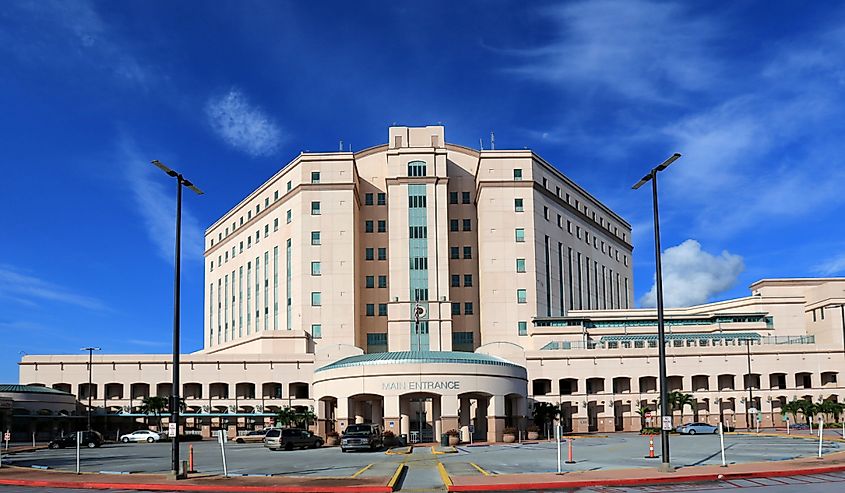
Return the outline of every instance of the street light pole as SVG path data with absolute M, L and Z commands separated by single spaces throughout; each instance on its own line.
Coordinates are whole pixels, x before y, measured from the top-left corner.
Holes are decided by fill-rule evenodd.
M 751 422 L 750 409 L 754 404 L 752 391 L 751 358 L 750 348 L 751 342 L 750 337 L 745 339 L 747 351 L 747 379 L 748 401 L 745 407 L 746 409 L 746 417 L 747 429 L 751 430 Z M 757 410 L 758 414 L 761 410 Z
M 650 180 L 652 184 L 653 212 L 655 247 L 657 312 L 658 324 L 659 382 L 660 389 L 661 427 L 662 462 L 659 468 L 660 472 L 670 472 L 674 470 L 670 463 L 669 440 L 669 432 L 672 427 L 672 415 L 669 409 L 667 388 L 664 319 L 664 309 L 661 256 L 658 203 L 657 173 L 664 170 L 677 159 L 681 157 L 681 153 L 676 153 L 653 169 L 631 188 L 635 190 Z
M 171 476 L 177 479 L 182 478 L 179 468 L 179 454 L 180 456 L 178 430 L 181 400 L 180 395 L 180 286 L 181 264 L 181 225 L 182 185 L 186 186 L 198 195 L 202 196 L 203 192 L 181 174 L 169 168 L 156 159 L 151 163 L 171 177 L 176 178 L 177 184 L 176 209 L 175 258 L 174 293 L 174 308 L 173 319 L 172 390 L 170 398 L 170 427 L 175 426 L 177 432 L 172 436 L 171 461 Z
M 79 349 L 82 351 L 89 351 L 88 374 L 88 386 L 87 391 L 88 395 L 87 416 L 87 430 L 91 431 L 92 392 L 92 373 L 93 351 L 99 351 L 102 349 L 98 347 L 87 347 Z

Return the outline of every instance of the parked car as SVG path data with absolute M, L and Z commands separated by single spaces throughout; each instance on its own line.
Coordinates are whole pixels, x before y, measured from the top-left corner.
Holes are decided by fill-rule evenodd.
M 697 422 L 685 424 L 677 428 L 677 432 L 681 434 L 687 434 L 691 435 L 702 434 L 718 434 L 718 426 Z
M 266 434 L 268 430 L 264 429 L 266 430 L 251 431 L 244 435 L 239 436 L 234 439 L 235 442 L 240 444 L 247 443 L 256 443 L 263 442 Z
M 323 446 L 323 439 L 306 430 L 291 428 L 284 428 L 280 429 L 272 429 L 268 430 L 264 437 L 264 445 L 271 450 L 292 450 L 295 448 L 318 448 Z
M 138 430 L 128 434 L 121 435 L 119 439 L 121 443 L 138 442 L 146 442 L 151 443 L 160 441 L 162 439 L 161 434 L 150 430 Z
M 80 445 L 90 448 L 100 447 L 104 442 L 102 435 L 96 431 L 83 431 Z M 69 447 L 75 447 L 77 435 L 76 433 L 61 436 L 49 442 L 48 447 L 54 449 Z
M 342 452 L 346 452 L 349 450 L 368 450 L 373 451 L 382 448 L 383 444 L 383 434 L 381 426 L 377 424 L 354 424 L 348 426 L 343 432 L 340 442 Z

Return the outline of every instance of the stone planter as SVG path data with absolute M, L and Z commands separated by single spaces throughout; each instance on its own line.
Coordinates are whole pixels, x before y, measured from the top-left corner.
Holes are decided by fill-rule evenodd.
M 458 436 L 456 435 L 449 435 L 448 442 L 450 446 L 455 446 L 459 444 L 460 440 Z
M 505 434 L 504 433 L 503 438 L 504 443 L 513 443 L 517 440 L 514 434 Z
M 330 436 L 326 438 L 326 445 L 329 446 L 337 446 L 339 441 L 339 437 Z
M 537 440 L 539 437 L 539 432 L 533 431 L 528 431 L 527 434 L 527 439 L 530 440 Z

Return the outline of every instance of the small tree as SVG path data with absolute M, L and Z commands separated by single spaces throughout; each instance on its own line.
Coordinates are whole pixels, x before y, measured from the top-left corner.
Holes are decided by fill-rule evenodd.
M 141 404 L 141 412 L 147 415 L 153 414 L 157 419 L 159 432 L 162 428 L 162 415 L 168 408 L 168 401 L 166 397 L 153 396 L 143 397 Z
M 651 410 L 648 406 L 644 406 L 642 405 L 637 408 L 636 413 L 640 416 L 641 424 L 641 428 L 645 428 L 646 422 L 645 424 L 646 416 L 647 414 L 651 412 Z
M 308 408 L 295 414 L 295 421 L 298 427 L 302 428 L 306 428 L 310 425 L 316 423 L 317 417 L 313 410 Z
M 784 404 L 781 409 L 781 413 L 785 416 L 787 414 L 791 414 L 793 418 L 793 422 L 797 422 L 797 414 L 802 411 L 801 401 L 797 400 L 793 400 Z
M 296 413 L 291 407 L 287 406 L 282 408 L 277 412 L 276 417 L 276 423 L 282 426 L 287 427 L 294 423 L 297 418 Z

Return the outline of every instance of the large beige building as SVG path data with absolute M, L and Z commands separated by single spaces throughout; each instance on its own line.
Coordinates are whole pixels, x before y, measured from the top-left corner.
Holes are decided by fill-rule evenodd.
M 390 127 L 387 143 L 358 152 L 302 153 L 217 221 L 205 233 L 204 349 L 182 357 L 182 394 L 188 406 L 187 428 L 205 433 L 225 425 L 233 433 L 264 424 L 282 406 L 311 406 L 319 417 L 319 432 L 355 421 L 382 422 L 387 429 L 425 440 L 447 429 L 472 425 L 478 439 L 499 440 L 506 425 L 523 426 L 533 401 L 561 403 L 565 428 L 578 431 L 636 429 L 642 424 L 635 410 L 656 400 L 656 332 L 654 311 L 632 309 L 631 225 L 530 150 L 476 150 L 446 143 L 444 127 Z M 841 398 L 837 374 L 844 367 L 843 330 L 836 324 L 834 308 L 845 302 L 845 279 L 817 280 L 764 280 L 752 286 L 752 297 L 668 311 L 670 387 L 695 395 L 695 418 L 743 423 L 748 387 L 769 424 L 779 416 L 779 405 L 795 396 Z M 88 389 L 86 356 L 25 356 L 21 363 L 21 383 L 38 384 L 76 393 L 83 401 L 91 392 L 100 412 L 136 416 L 143 396 L 171 394 L 168 355 L 95 355 L 92 387 Z M 752 370 L 747 377 L 747 351 L 752 353 Z

